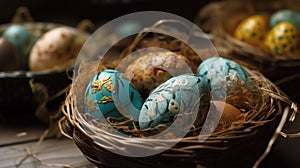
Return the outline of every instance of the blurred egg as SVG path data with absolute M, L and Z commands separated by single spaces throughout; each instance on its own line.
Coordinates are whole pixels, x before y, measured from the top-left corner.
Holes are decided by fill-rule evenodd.
M 279 10 L 271 15 L 270 20 L 270 26 L 271 28 L 275 27 L 278 23 L 283 22 L 288 22 L 292 24 L 297 27 L 297 28 L 300 32 L 300 14 L 295 11 L 287 9 L 281 9 L 283 10 Z
M 299 39 L 299 32 L 297 28 L 292 24 L 288 22 L 281 22 L 271 29 L 267 36 L 265 40 L 265 44 L 273 54 L 283 54 L 287 56 L 292 56 L 299 55 L 300 44 Z
M 138 21 L 132 20 L 126 20 L 122 22 L 117 25 L 116 24 L 115 30 L 117 35 L 121 37 L 126 37 L 130 35 L 133 35 L 141 31 L 142 29 L 142 25 Z
M 5 38 L 0 38 L 0 71 L 9 71 L 18 70 L 20 66 L 20 60 L 16 47 L 9 41 Z
M 140 128 L 143 129 L 156 127 L 160 124 L 168 124 L 172 123 L 177 115 L 181 115 L 188 112 L 197 111 L 197 116 L 195 120 L 195 125 L 197 126 L 201 125 L 206 117 L 208 111 L 210 98 L 210 91 L 208 85 L 205 80 L 200 77 L 196 76 L 192 74 L 184 74 L 171 78 L 154 89 L 144 103 L 140 112 L 139 123 Z
M 135 87 L 136 87 L 145 99 L 149 94 L 153 89 L 173 76 L 191 72 L 191 69 L 189 65 L 189 62 L 184 56 L 176 54 L 172 52 L 166 52 L 150 52 L 138 58 L 132 63 L 127 68 L 124 73 L 125 77 L 131 80 Z
M 242 119 L 243 116 L 241 111 L 232 105 L 227 103 L 223 101 L 212 101 L 211 104 L 211 108 L 210 113 L 215 113 L 212 115 L 220 116 L 222 116 L 221 117 L 216 128 L 216 130 L 224 129 L 225 128 L 231 124 L 231 123 L 239 120 Z
M 95 75 L 89 83 L 86 89 L 85 96 L 85 111 L 93 115 L 97 119 L 101 119 L 109 117 L 114 118 L 119 120 L 125 120 L 126 118 L 130 118 L 138 121 L 139 116 L 139 112 L 142 106 L 143 101 L 138 91 L 131 85 L 130 81 L 124 78 L 122 74 L 115 70 L 111 69 L 107 69 L 102 71 Z
M 80 33 L 74 29 L 66 27 L 58 27 L 49 30 L 40 37 L 34 45 L 29 56 L 29 67 L 31 71 L 39 71 L 54 70 L 58 70 L 73 66 L 76 58 L 81 48 L 88 36 L 82 33 Z
M 220 100 L 225 99 L 227 94 L 227 82 L 230 81 L 238 80 L 245 83 L 245 85 L 249 85 L 250 84 L 249 75 L 238 63 L 229 59 L 220 57 L 212 57 L 205 59 L 199 66 L 197 70 L 197 74 L 208 81 L 211 91 L 212 89 L 212 94 L 213 98 Z
M 236 39 L 244 42 L 257 47 L 263 47 L 265 36 L 268 30 L 268 26 L 267 17 L 263 15 L 255 15 L 248 17 L 241 22 L 237 27 L 234 32 L 233 37 L 236 38 Z
M 14 24 L 9 26 L 3 31 L 2 37 L 7 38 L 17 49 L 21 58 L 21 68 L 24 69 L 28 69 L 28 57 L 29 53 L 32 48 L 33 44 L 35 43 L 35 39 L 31 36 L 27 29 L 23 26 L 18 24 Z

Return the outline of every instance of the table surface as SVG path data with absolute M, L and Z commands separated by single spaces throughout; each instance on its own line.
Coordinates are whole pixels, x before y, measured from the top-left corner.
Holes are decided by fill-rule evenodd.
M 51 136 L 46 136 L 43 141 L 40 142 L 39 140 L 45 132 L 47 128 L 42 124 L 31 124 L 26 125 L 22 124 L 23 125 L 0 125 L 0 167 L 3 168 L 19 167 L 20 168 L 33 168 L 60 167 L 89 168 L 96 167 L 90 163 L 82 154 L 73 141 L 64 137 Z
M 88 168 L 96 167 L 86 159 L 77 147 L 73 141 L 64 137 L 58 138 L 55 136 L 48 136 L 38 145 L 39 139 L 43 134 L 47 128 L 44 124 L 36 122 L 29 124 L 22 124 L 18 125 L 14 124 L 0 124 L 0 168 L 10 168 L 12 167 L 29 168 L 63 167 Z M 300 166 L 300 139 L 296 138 L 286 139 L 280 136 L 275 142 L 269 154 L 260 166 L 263 168 L 276 167 L 295 168 Z M 286 123 L 285 131 L 290 132 L 296 132 L 298 127 L 300 129 L 300 117 L 299 115 L 294 123 Z

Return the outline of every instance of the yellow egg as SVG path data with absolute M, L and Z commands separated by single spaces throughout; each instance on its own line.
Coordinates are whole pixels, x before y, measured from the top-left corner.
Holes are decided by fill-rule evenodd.
M 268 25 L 267 18 L 265 15 L 253 15 L 243 20 L 237 27 L 234 32 L 233 37 L 239 40 L 254 46 L 263 48 L 263 42 L 267 33 L 268 29 Z
M 265 40 L 265 44 L 272 53 L 277 54 L 283 54 L 286 56 L 295 56 L 299 55 L 300 46 L 299 37 L 299 32 L 297 28 L 292 24 L 288 22 L 281 22 L 279 23 L 273 27 L 267 35 Z
M 213 115 L 221 115 L 221 117 L 217 126 L 216 130 L 224 129 L 225 128 L 231 124 L 232 122 L 240 120 L 243 118 L 242 112 L 238 109 L 232 105 L 222 101 L 212 101 L 211 104 L 212 107 L 210 108 L 212 109 L 211 112 L 215 114 Z

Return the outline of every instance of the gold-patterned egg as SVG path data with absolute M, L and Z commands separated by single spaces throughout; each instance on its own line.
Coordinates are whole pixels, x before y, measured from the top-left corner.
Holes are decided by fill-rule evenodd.
M 244 42 L 257 47 L 263 48 L 264 40 L 268 30 L 268 26 L 267 17 L 264 15 L 253 15 L 243 20 L 238 26 L 235 30 L 233 36 L 236 39 Z
M 288 22 L 280 22 L 270 30 L 265 40 L 265 44 L 272 53 L 277 54 L 283 54 L 287 56 L 294 56 L 299 55 L 300 45 L 299 38 L 299 34 L 300 36 L 298 29 L 292 24 Z
M 167 80 L 173 76 L 175 76 L 186 73 L 192 73 L 189 60 L 185 57 L 181 55 L 168 51 L 160 51 L 158 52 L 150 52 L 146 54 L 139 57 L 127 67 L 124 73 L 124 76 L 132 81 L 133 84 L 142 95 L 143 98 L 147 98 L 150 92 L 159 85 Z

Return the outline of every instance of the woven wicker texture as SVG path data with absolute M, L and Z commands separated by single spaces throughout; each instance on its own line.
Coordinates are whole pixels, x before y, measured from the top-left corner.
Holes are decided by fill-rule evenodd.
M 191 128 L 190 132 L 183 138 L 170 148 L 161 153 L 155 155 L 144 157 L 130 157 L 117 154 L 118 153 L 129 153 L 133 148 L 155 152 L 166 147 L 173 142 L 178 140 L 171 135 L 162 139 L 155 139 L 143 138 L 143 131 L 136 129 L 132 132 L 138 139 L 118 135 L 108 130 L 105 124 L 101 124 L 98 120 L 90 116 L 83 109 L 84 95 L 85 88 L 91 76 L 106 67 L 102 61 L 100 65 L 96 62 L 82 62 L 78 71 L 78 75 L 74 78 L 63 107 L 64 117 L 59 121 L 60 128 L 63 134 L 73 140 L 86 158 L 99 167 L 202 167 L 256 167 L 264 158 L 279 134 L 290 110 L 290 106 L 293 104 L 281 90 L 259 72 L 254 69 L 243 67 L 250 75 L 253 87 L 258 98 L 255 101 L 252 97 L 245 96 L 247 92 L 243 88 L 235 89 L 237 96 L 227 97 L 228 101 L 240 108 L 248 107 L 246 111 L 244 120 L 240 120 L 223 129 L 214 132 L 210 135 L 205 135 L 199 136 L 199 131 L 202 127 L 196 128 Z M 132 43 L 124 52 L 133 51 L 137 44 Z M 158 45 L 163 44 L 167 46 L 174 43 L 162 40 Z M 117 127 L 114 128 L 125 131 L 122 126 Z M 200 141 L 202 137 L 208 137 L 204 141 Z M 145 42 L 145 39 L 138 39 L 139 42 Z M 138 34 L 137 38 L 141 37 Z

